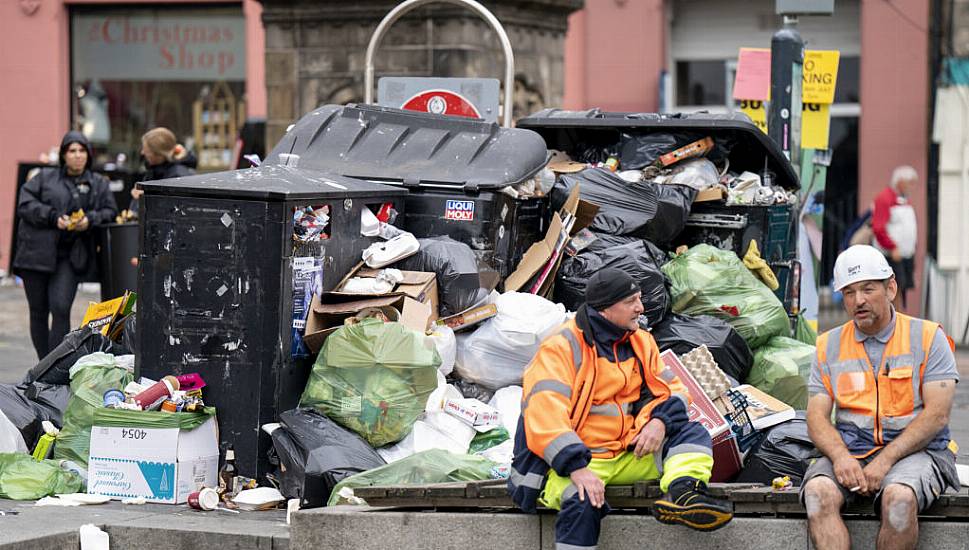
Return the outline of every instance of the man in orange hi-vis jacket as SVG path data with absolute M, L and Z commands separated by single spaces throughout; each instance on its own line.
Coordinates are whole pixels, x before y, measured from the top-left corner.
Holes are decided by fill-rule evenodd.
M 868 245 L 854 245 L 840 254 L 834 266 L 835 289 L 843 292 L 845 308 L 852 320 L 818 337 L 817 354 L 811 372 L 807 421 L 810 437 L 824 456 L 816 460 L 805 473 L 801 496 L 807 512 L 810 533 L 816 548 L 847 550 L 850 546 L 849 534 L 840 514 L 841 507 L 859 494 L 875 496 L 875 510 L 880 513 L 881 525 L 877 540 L 878 549 L 914 549 L 918 541 L 918 512 L 925 509 L 948 488 L 959 489 L 959 480 L 955 468 L 955 455 L 950 449 L 948 421 L 958 376 L 951 342 L 937 323 L 904 315 L 891 306 L 898 287 L 891 267 L 881 252 Z M 835 424 L 831 423 L 832 408 L 835 412 Z
M 587 283 L 586 302 L 560 332 L 545 340 L 523 376 L 523 402 L 509 484 L 513 500 L 525 511 L 534 511 L 537 503 L 559 510 L 555 528 L 557 549 L 596 548 L 601 520 L 610 511 L 605 499 L 605 486 L 658 478 L 667 498 L 657 502 L 653 512 L 659 521 L 705 530 L 720 528 L 733 518 L 730 503 L 710 496 L 706 490 L 713 464 L 711 438 L 703 426 L 688 419 L 689 396 L 683 384 L 659 361 L 659 350 L 651 335 L 638 327 L 643 308 L 639 286 L 631 276 L 617 269 L 606 268 L 593 275 Z

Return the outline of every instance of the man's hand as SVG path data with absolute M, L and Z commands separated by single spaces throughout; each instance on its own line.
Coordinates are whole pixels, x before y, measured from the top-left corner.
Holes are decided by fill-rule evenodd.
M 77 224 L 75 227 L 75 231 L 85 231 L 89 228 L 90 224 L 89 218 L 85 215 Z
M 593 507 L 599 508 L 605 503 L 604 492 L 604 484 L 598 476 L 587 467 L 573 471 L 570 475 L 570 478 L 577 488 L 580 501 L 585 501 L 587 498 Z
M 867 494 L 869 490 L 869 485 L 865 473 L 862 468 L 859 461 L 850 455 L 846 454 L 833 461 L 833 469 L 838 483 L 850 491 L 852 490 Z
M 863 494 L 873 494 L 880 490 L 883 479 L 890 469 L 892 465 L 888 459 L 884 459 L 881 455 L 877 455 L 870 463 L 864 467 L 863 471 L 867 485 L 867 491 Z
M 630 442 L 635 445 L 634 454 L 638 459 L 642 457 L 660 450 L 664 440 L 666 431 L 665 425 L 660 419 L 651 419 Z
M 70 221 L 70 217 L 66 215 L 62 215 L 57 218 L 57 228 L 61 230 L 65 230 L 68 228 Z
M 897 247 L 892 250 L 890 254 L 891 258 L 894 262 L 899 262 L 903 259 L 901 254 L 898 248 Z

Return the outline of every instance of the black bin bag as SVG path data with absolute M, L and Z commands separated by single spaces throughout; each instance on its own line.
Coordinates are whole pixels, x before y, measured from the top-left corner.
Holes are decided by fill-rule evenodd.
M 632 242 L 599 250 L 583 251 L 574 257 L 566 258 L 558 271 L 555 286 L 555 301 L 562 303 L 569 311 L 575 311 L 585 301 L 586 283 L 593 274 L 606 267 L 618 268 L 631 276 L 639 283 L 642 294 L 641 300 L 644 307 L 644 315 L 650 328 L 660 322 L 666 314 L 670 306 L 668 282 L 657 261 L 665 255 L 651 243 L 639 239 Z
M 671 312 L 651 330 L 652 335 L 661 351 L 671 350 L 678 355 L 684 354 L 701 345 L 706 345 L 721 370 L 736 381 L 744 382 L 753 364 L 753 355 L 747 343 L 734 328 L 724 321 L 707 315 L 691 316 Z
M 580 185 L 580 198 L 596 205 L 599 209 L 589 228 L 593 233 L 633 236 L 648 240 L 659 245 L 666 245 L 679 235 L 685 225 L 696 190 L 682 185 L 660 185 L 649 182 L 627 182 L 606 169 L 592 168 L 575 174 L 563 175 L 552 189 L 552 208 L 559 210 L 575 185 Z
M 67 334 L 59 345 L 49 353 L 35 366 L 29 370 L 21 383 L 30 384 L 36 381 L 48 384 L 63 385 L 70 385 L 69 370 L 78 359 L 95 352 L 103 352 L 115 355 L 122 355 L 132 353 L 128 348 L 109 339 L 96 330 L 86 326 Z
M 62 427 L 62 413 L 70 393 L 69 386 L 58 386 L 39 384 L 34 387 L 21 385 L 3 384 L 0 387 L 0 409 L 7 418 L 20 432 L 28 448 L 32 449 L 36 443 L 37 439 L 43 434 L 42 421 L 50 420 L 57 428 Z
M 436 274 L 441 312 L 442 317 L 459 313 L 477 304 L 486 298 L 491 290 L 482 284 L 482 274 L 474 253 L 468 245 L 445 236 L 419 239 L 420 248 L 417 253 L 396 263 L 393 267 L 401 270 L 431 272 Z
M 775 477 L 790 476 L 793 485 L 800 485 L 806 471 L 813 459 L 823 456 L 815 447 L 808 434 L 805 411 L 798 411 L 795 418 L 770 428 L 759 444 L 749 451 L 743 469 L 735 481 L 770 484 Z
M 303 508 L 323 506 L 327 501 L 333 488 L 343 479 L 352 475 L 385 465 L 384 461 L 368 443 L 356 434 L 345 429 L 314 409 L 298 408 L 280 413 L 281 427 L 272 433 L 273 446 L 280 462 L 281 478 L 280 491 L 287 498 L 299 498 Z

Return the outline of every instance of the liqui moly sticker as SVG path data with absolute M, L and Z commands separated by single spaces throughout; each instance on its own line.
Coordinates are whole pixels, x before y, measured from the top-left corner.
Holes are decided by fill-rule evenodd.
M 446 200 L 446 209 L 444 218 L 449 220 L 466 221 L 473 221 L 474 217 L 474 201 L 451 200 Z

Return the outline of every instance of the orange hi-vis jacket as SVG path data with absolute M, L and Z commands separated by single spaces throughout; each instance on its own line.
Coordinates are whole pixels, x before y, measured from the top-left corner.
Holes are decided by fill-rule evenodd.
M 929 350 L 940 324 L 904 315 L 896 312 L 896 323 L 893 334 L 886 345 L 881 364 L 877 366 L 877 376 L 864 348 L 864 344 L 856 339 L 854 322 L 850 321 L 819 336 L 816 344 L 817 362 L 823 384 L 836 405 L 836 425 L 849 451 L 856 458 L 868 456 L 890 442 L 902 432 L 923 409 L 922 382 Z M 949 442 L 949 430 L 946 426 L 929 445 L 929 449 L 944 449 Z
M 652 411 L 670 399 L 681 399 L 684 411 L 689 405 L 689 395 L 685 387 L 659 359 L 660 352 L 652 336 L 644 330 L 637 330 L 628 337 L 634 356 L 618 363 L 611 358 L 599 356 L 594 342 L 579 327 L 575 319 L 565 323 L 559 333 L 545 340 L 523 376 L 523 396 L 522 413 L 528 448 L 558 470 L 556 458 L 565 448 L 588 450 L 593 458 L 611 458 L 626 450 L 633 438 L 650 419 Z M 645 374 L 645 389 L 641 373 Z

